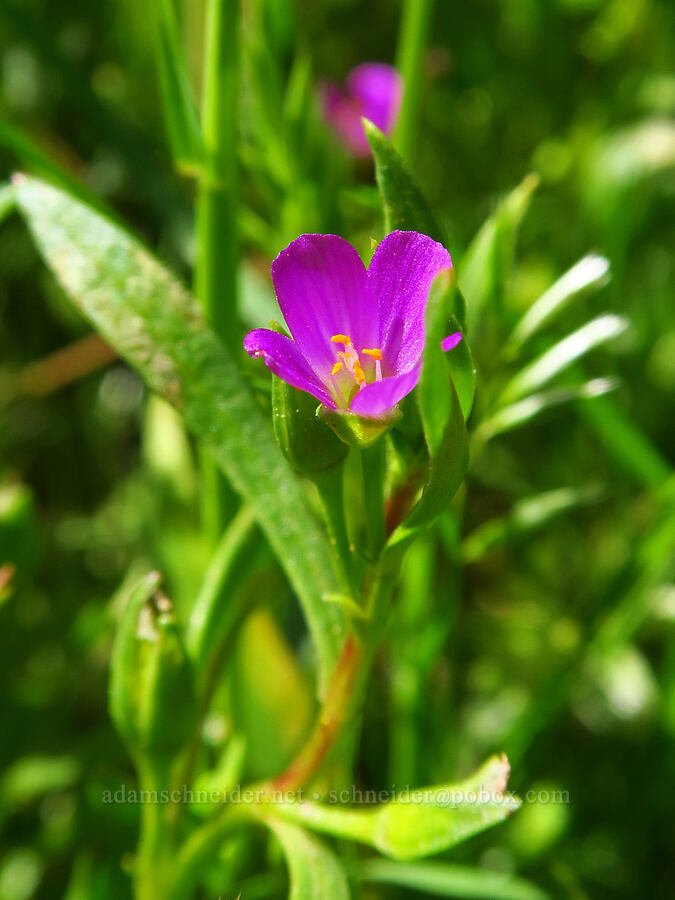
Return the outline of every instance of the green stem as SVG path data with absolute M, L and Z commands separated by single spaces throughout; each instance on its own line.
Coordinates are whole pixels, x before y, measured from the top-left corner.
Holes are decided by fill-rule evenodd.
M 418 134 L 418 116 L 420 105 L 421 83 L 423 56 L 426 46 L 434 0 L 405 0 L 399 30 L 399 38 L 396 59 L 396 66 L 403 78 L 404 85 L 402 102 L 395 134 L 395 144 L 403 159 L 409 162 L 413 154 Z
M 218 818 L 193 831 L 179 852 L 171 873 L 171 879 L 162 900 L 187 900 L 192 896 L 205 868 L 216 854 L 223 841 L 244 824 L 252 819 L 251 807 L 242 803 L 227 808 Z
M 372 563 L 377 560 L 386 540 L 384 499 L 385 451 L 385 439 L 380 439 L 373 445 L 361 451 L 361 458 L 366 528 L 369 551 Z
M 206 318 L 216 333 L 235 356 L 240 352 L 237 312 L 238 270 L 238 180 L 237 157 L 239 70 L 238 32 L 239 26 L 239 0 L 209 0 L 207 8 L 202 114 L 204 161 L 199 184 L 197 203 L 197 262 L 195 278 L 195 288 Z M 204 521 L 209 532 L 217 539 L 233 503 L 222 478 L 209 458 L 202 457 L 203 484 L 202 491 Z
M 338 571 L 343 588 L 349 597 L 354 597 L 356 588 L 353 562 L 345 520 L 343 484 L 343 465 L 340 463 L 320 472 L 312 474 L 311 478 L 316 486 L 319 496 L 331 546 L 336 557 Z
M 166 888 L 163 876 L 166 872 L 171 855 L 168 836 L 167 817 L 167 804 L 161 801 L 163 791 L 168 791 L 170 787 L 170 762 L 167 758 L 143 757 L 137 762 L 137 767 L 142 795 L 140 833 L 136 882 L 136 895 L 139 900 L 158 900 L 165 896 Z

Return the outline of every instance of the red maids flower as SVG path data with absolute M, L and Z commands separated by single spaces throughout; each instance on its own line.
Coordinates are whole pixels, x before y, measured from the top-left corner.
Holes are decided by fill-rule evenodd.
M 451 256 L 442 245 L 417 232 L 392 231 L 378 246 L 367 271 L 355 248 L 340 236 L 315 234 L 300 236 L 278 255 L 272 266 L 272 278 L 281 310 L 293 339 L 265 328 L 249 332 L 243 343 L 251 357 L 262 357 L 269 369 L 292 386 L 312 394 L 327 407 L 369 418 L 385 418 L 390 410 L 415 387 L 419 378 L 425 338 L 424 318 L 430 287 L 438 272 L 452 268 Z M 443 340 L 443 349 L 451 349 L 462 337 L 458 332 Z
M 385 134 L 390 135 L 397 119 L 402 97 L 402 79 L 395 69 L 383 63 L 363 63 L 350 72 L 343 87 L 330 83 L 324 84 L 322 94 L 324 116 L 343 143 L 355 156 L 369 156 L 370 148 L 361 121 L 362 116 L 369 119 Z

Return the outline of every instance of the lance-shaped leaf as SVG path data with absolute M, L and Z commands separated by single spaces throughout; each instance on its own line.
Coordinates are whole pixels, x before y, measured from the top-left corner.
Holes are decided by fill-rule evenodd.
M 362 881 L 406 888 L 414 892 L 444 897 L 469 898 L 473 900 L 550 900 L 550 896 L 532 883 L 505 873 L 459 864 L 440 862 L 402 863 L 381 859 L 372 859 L 361 862 L 356 870 L 357 877 Z
M 345 872 L 338 859 L 321 840 L 310 834 L 304 829 L 286 822 L 270 819 L 267 823 L 280 842 L 287 861 L 290 879 L 289 900 L 349 900 L 350 892 Z
M 626 412 L 608 398 L 602 398 L 591 401 L 582 400 L 578 405 L 581 415 L 594 430 L 616 463 L 636 480 L 638 484 L 650 488 L 656 488 L 665 483 L 672 473 L 672 467 L 646 434 Z
M 385 234 L 395 230 L 413 230 L 427 235 L 447 247 L 447 237 L 444 229 L 432 211 L 408 168 L 389 140 L 372 122 L 363 119 L 364 128 L 373 153 L 375 164 L 377 181 L 382 201 L 384 212 Z
M 156 11 L 156 52 L 162 92 L 163 110 L 174 162 L 181 170 L 192 171 L 200 164 L 203 154 L 203 147 L 199 115 L 190 83 L 174 7 L 174 0 L 154 0 Z
M 564 274 L 534 302 L 515 327 L 508 345 L 509 349 L 515 351 L 527 340 L 562 311 L 571 302 L 591 290 L 599 288 L 609 282 L 609 261 L 603 256 L 592 254 L 583 258 Z
M 483 443 L 499 434 L 520 427 L 547 410 L 577 400 L 588 399 L 600 396 L 614 390 L 618 385 L 617 379 L 609 378 L 597 378 L 580 385 L 558 387 L 532 395 L 500 409 L 483 421 L 476 431 L 476 441 Z
M 519 807 L 522 801 L 506 791 L 509 769 L 508 759 L 503 755 L 491 757 L 477 772 L 462 782 L 417 789 L 406 789 L 389 801 L 374 809 L 344 809 L 337 806 L 305 802 L 299 803 L 285 802 L 270 804 L 272 815 L 300 824 L 317 831 L 369 844 L 386 856 L 399 860 L 413 860 L 441 852 L 502 821 Z
M 179 282 L 127 233 L 62 191 L 31 178 L 19 177 L 16 181 L 17 202 L 32 231 L 38 247 L 62 287 L 111 345 L 144 376 L 149 385 L 180 410 L 189 429 L 208 447 L 230 481 L 248 503 L 298 595 L 318 651 L 322 684 L 328 676 L 337 657 L 344 629 L 344 616 L 337 605 L 323 603 L 322 596 L 341 591 L 327 540 L 313 516 L 301 485 L 281 454 L 249 388 L 220 341 L 204 323 L 199 308 Z
M 494 215 L 485 222 L 467 250 L 459 267 L 459 283 L 467 303 L 467 330 L 472 334 L 485 305 L 494 299 L 502 289 L 512 263 L 517 232 L 521 222 L 528 208 L 533 193 L 539 182 L 538 176 L 530 174 L 515 189 L 502 200 Z
M 503 546 L 512 544 L 524 536 L 541 528 L 556 517 L 570 510 L 595 501 L 600 497 L 600 489 L 596 486 L 591 485 L 579 488 L 562 488 L 526 498 L 515 503 L 508 515 L 487 521 L 470 533 L 462 543 L 462 559 L 467 563 L 476 562 L 488 553 Z
M 501 402 L 514 401 L 542 387 L 577 360 L 594 348 L 616 337 L 626 330 L 628 323 L 624 318 L 613 314 L 606 314 L 596 318 L 557 343 L 542 355 L 526 366 L 508 382 L 500 397 Z
M 445 271 L 439 274 L 432 285 L 426 312 L 426 335 L 423 367 L 417 389 L 417 400 L 429 457 L 427 481 L 420 499 L 407 518 L 391 537 L 390 548 L 409 538 L 418 529 L 427 525 L 445 510 L 456 492 L 465 474 L 468 462 L 468 441 L 462 408 L 448 359 L 455 351 L 443 352 L 440 342 L 447 333 L 448 311 L 452 301 L 453 273 Z M 472 384 L 473 370 L 468 355 L 464 366 L 470 368 L 463 372 L 462 384 L 468 409 L 472 397 Z M 455 365 L 461 369 L 461 360 Z

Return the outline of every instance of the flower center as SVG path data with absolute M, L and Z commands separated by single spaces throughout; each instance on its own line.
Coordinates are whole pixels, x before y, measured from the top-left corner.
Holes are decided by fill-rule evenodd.
M 336 351 L 336 359 L 330 372 L 331 379 L 335 395 L 339 405 L 349 408 L 351 401 L 357 392 L 370 382 L 382 380 L 382 351 L 378 348 L 364 348 L 358 353 L 350 336 L 346 334 L 339 333 L 332 336 L 330 340 L 333 344 L 341 345 L 343 349 Z
M 372 380 L 380 381 L 382 377 L 381 363 L 383 354 L 379 348 L 363 348 L 360 353 L 368 357 L 374 362 L 374 366 L 367 366 L 370 370 L 369 377 L 364 369 L 351 337 L 345 334 L 339 333 L 330 337 L 333 343 L 342 345 L 344 349 L 337 352 L 335 362 L 332 367 L 330 375 L 334 378 L 344 371 L 354 379 L 359 389 Z

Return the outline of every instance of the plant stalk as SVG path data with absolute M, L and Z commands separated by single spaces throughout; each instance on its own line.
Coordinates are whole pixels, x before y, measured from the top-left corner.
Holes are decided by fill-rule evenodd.
M 166 758 L 142 756 L 137 762 L 137 768 L 142 795 L 140 832 L 136 880 L 136 895 L 139 900 L 159 900 L 165 896 L 166 888 L 164 881 L 171 855 L 167 818 L 167 804 L 161 801 L 163 791 L 168 791 L 170 787 L 170 760 Z
M 405 161 L 410 162 L 414 152 L 418 134 L 418 124 L 421 95 L 422 69 L 433 7 L 433 0 L 404 0 L 403 9 L 399 29 L 399 35 L 396 59 L 396 66 L 403 79 L 403 95 L 397 125 L 395 131 L 395 146 Z
M 361 451 L 361 460 L 366 529 L 370 559 L 374 563 L 378 559 L 386 540 L 386 530 L 384 500 L 385 455 L 385 441 L 383 437 L 370 447 Z
M 327 528 L 330 544 L 336 557 L 338 572 L 343 589 L 350 598 L 354 598 L 356 590 L 354 567 L 345 520 L 343 484 L 343 465 L 340 463 L 320 472 L 314 473 L 311 477 L 318 491 L 325 523 Z
M 195 289 L 207 321 L 235 357 L 241 351 L 237 312 L 238 274 L 239 255 L 237 222 L 238 202 L 238 177 L 237 156 L 238 134 L 239 56 L 239 0 L 208 0 L 205 33 L 205 58 L 203 79 L 202 119 L 204 159 L 199 181 L 197 203 L 197 260 L 195 278 Z M 214 539 L 218 538 L 233 506 L 233 498 L 222 477 L 209 457 L 202 453 L 202 509 L 205 526 Z

